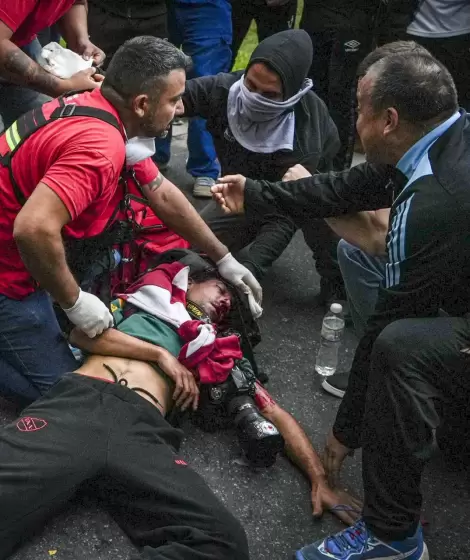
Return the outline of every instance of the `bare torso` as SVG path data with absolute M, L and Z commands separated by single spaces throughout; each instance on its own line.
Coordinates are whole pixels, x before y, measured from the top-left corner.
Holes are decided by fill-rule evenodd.
M 169 382 L 167 378 L 159 373 L 148 363 L 137 360 L 96 355 L 93 355 L 86 359 L 85 363 L 74 372 L 83 375 L 107 379 L 110 381 L 115 381 L 109 368 L 115 373 L 118 380 L 121 384 L 127 385 L 129 389 L 136 388 L 143 389 L 152 395 L 160 404 L 159 407 L 153 399 L 142 392 L 136 391 L 138 395 L 145 399 L 158 408 L 163 415 L 167 414 L 170 410 L 172 405 L 171 390 Z

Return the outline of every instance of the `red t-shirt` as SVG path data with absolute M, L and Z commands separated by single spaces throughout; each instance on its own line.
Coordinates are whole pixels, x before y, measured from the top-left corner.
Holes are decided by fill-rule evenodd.
M 13 32 L 11 41 L 20 47 L 28 44 L 36 37 L 37 33 L 53 25 L 76 3 L 82 4 L 82 1 L 70 0 L 0 0 L 0 20 L 4 22 Z
M 69 117 L 48 124 L 28 138 L 12 158 L 12 171 L 18 185 L 27 198 L 39 183 L 43 182 L 57 194 L 70 213 L 71 221 L 63 228 L 64 235 L 75 238 L 89 237 L 101 233 L 115 208 L 116 194 L 119 176 L 125 162 L 125 148 L 124 133 L 97 118 L 87 117 Z M 10 180 L 8 168 L 0 166 L 0 293 L 15 299 L 22 299 L 36 289 L 34 282 L 24 266 L 12 235 L 14 221 L 21 208 L 15 196 Z M 119 120 L 118 112 L 101 94 L 99 88 L 93 91 L 71 96 L 66 102 L 106 109 Z M 42 106 L 46 118 L 57 105 L 57 99 Z M 0 154 L 5 152 L 6 139 L 0 136 Z M 147 172 L 146 178 L 153 173 Z M 159 171 L 154 171 L 154 178 Z

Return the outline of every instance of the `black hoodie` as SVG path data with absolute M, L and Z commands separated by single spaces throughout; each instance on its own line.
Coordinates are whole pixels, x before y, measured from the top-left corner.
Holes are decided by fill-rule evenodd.
M 242 71 L 192 79 L 187 81 L 183 101 L 185 108 L 185 116 L 191 117 L 198 116 L 207 119 L 206 127 L 213 137 L 215 148 L 222 170 L 222 174 L 241 173 L 249 177 L 275 181 L 280 180 L 289 167 L 299 162 L 312 172 L 318 169 L 326 171 L 332 169 L 332 161 L 339 148 L 338 134 L 335 126 L 324 103 L 313 91 L 309 91 L 297 104 L 294 109 L 296 120 L 293 151 L 280 151 L 269 154 L 251 152 L 240 145 L 233 136 L 228 125 L 227 110 L 227 101 L 230 88 L 243 75 Z M 312 55 L 312 46 L 309 36 L 303 30 L 291 30 L 276 34 L 264 40 L 255 50 L 249 63 L 262 62 L 268 65 L 278 73 L 282 80 L 286 99 L 299 91 L 310 66 Z
M 299 91 L 311 67 L 313 55 L 313 49 L 311 40 L 307 32 L 297 29 L 283 31 L 273 35 L 262 41 L 254 50 L 247 67 L 246 71 L 255 63 L 264 63 L 273 70 L 280 76 L 283 87 L 284 99 L 288 99 Z

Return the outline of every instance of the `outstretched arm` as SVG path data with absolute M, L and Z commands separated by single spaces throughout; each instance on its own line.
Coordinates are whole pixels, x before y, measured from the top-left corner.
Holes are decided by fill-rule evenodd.
M 331 489 L 328 485 L 324 468 L 307 435 L 297 421 L 287 412 L 278 405 L 266 390 L 258 382 L 255 399 L 257 406 L 262 414 L 275 425 L 285 440 L 285 450 L 288 457 L 308 478 L 311 484 L 311 498 L 314 516 L 319 517 L 323 514 L 324 508 L 331 511 L 347 524 L 353 524 L 360 513 L 361 505 L 356 499 L 343 492 Z M 344 506 L 341 510 L 338 506 Z
M 317 218 L 328 218 L 363 211 L 391 207 L 394 189 L 402 183 L 404 178 L 397 169 L 390 166 L 375 166 L 365 163 L 343 172 L 316 174 L 292 181 L 272 183 L 267 181 L 253 181 L 241 175 L 233 175 L 220 178 L 217 185 L 210 188 L 214 198 L 226 213 L 243 213 L 256 215 L 265 211 L 266 205 L 275 205 L 279 212 L 289 216 L 295 221 Z

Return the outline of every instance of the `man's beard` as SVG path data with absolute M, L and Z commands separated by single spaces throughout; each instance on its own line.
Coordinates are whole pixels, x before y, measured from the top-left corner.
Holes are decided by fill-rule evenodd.
M 157 128 L 154 123 L 155 119 L 155 113 L 153 112 L 146 116 L 143 120 L 141 124 L 141 129 L 144 136 L 158 138 L 164 138 L 168 135 L 170 123 L 167 127 L 163 129 L 161 128 Z

